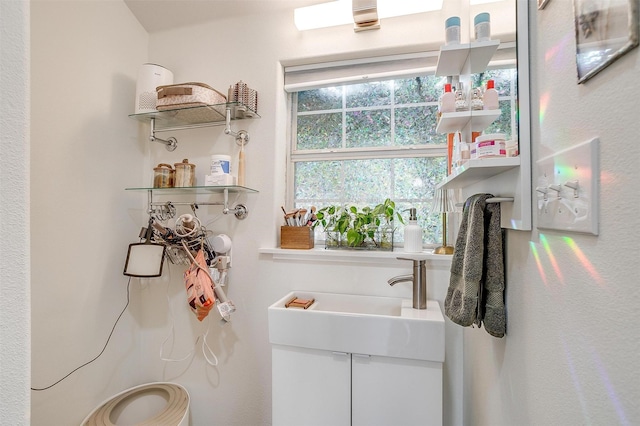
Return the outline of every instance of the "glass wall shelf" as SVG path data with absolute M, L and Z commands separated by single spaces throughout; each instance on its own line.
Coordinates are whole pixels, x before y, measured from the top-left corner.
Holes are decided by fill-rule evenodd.
M 226 124 L 226 110 L 230 110 L 230 120 L 251 119 L 261 118 L 258 114 L 247 106 L 239 102 L 221 103 L 220 104 L 185 107 L 160 111 L 149 112 L 129 115 L 130 118 L 143 122 L 150 122 L 153 118 L 155 122 L 155 131 L 175 130 L 177 129 L 225 125 Z
M 206 194 L 223 193 L 226 191 L 229 193 L 258 193 L 257 190 L 242 186 L 234 185 L 228 185 L 226 186 L 205 186 L 183 187 L 162 188 L 146 187 L 138 187 L 124 188 L 129 191 L 150 191 L 158 195 L 178 195 L 187 194 L 185 195 Z

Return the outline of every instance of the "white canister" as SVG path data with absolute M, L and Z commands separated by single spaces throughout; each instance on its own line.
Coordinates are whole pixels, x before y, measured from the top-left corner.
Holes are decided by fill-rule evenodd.
M 460 19 L 457 15 L 449 18 L 445 22 L 445 45 L 454 45 L 460 43 Z
M 211 175 L 222 175 L 226 174 L 227 175 L 231 173 L 231 159 L 229 155 L 212 155 L 211 158 L 211 170 L 210 168 Z
M 486 13 L 481 13 L 475 16 L 474 21 L 475 36 L 475 40 L 479 42 L 488 41 L 490 40 L 490 14 L 485 12 Z
M 476 158 L 501 157 L 506 157 L 505 134 L 484 134 L 476 138 Z
M 157 98 L 156 87 L 164 85 L 171 85 L 174 81 L 174 76 L 171 71 L 157 64 L 145 63 L 139 67 L 136 89 L 135 109 L 134 110 L 136 114 L 152 112 L 156 112 L 156 102 Z

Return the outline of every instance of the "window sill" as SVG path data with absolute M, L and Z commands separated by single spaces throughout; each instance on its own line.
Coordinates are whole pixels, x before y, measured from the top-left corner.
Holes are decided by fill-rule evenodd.
M 398 257 L 409 258 L 419 260 L 426 260 L 428 264 L 434 265 L 445 266 L 450 265 L 452 259 L 452 255 L 441 255 L 433 254 L 433 250 L 426 250 L 421 253 L 405 253 L 400 249 L 391 252 L 387 251 L 368 251 L 346 250 L 327 250 L 321 247 L 306 250 L 302 249 L 261 248 L 257 251 L 261 254 L 271 255 L 274 260 L 327 262 L 336 263 L 372 263 L 379 264 L 397 265 Z

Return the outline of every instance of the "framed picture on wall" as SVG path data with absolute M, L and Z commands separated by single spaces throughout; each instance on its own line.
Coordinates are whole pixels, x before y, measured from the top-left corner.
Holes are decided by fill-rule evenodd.
M 573 0 L 575 24 L 577 72 L 579 85 L 592 77 L 639 44 L 638 33 L 638 6 L 640 2 L 636 0 Z

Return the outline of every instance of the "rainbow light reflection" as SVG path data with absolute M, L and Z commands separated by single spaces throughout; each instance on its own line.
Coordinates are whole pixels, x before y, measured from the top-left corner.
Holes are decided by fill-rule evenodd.
M 564 279 L 561 271 L 555 256 L 551 250 L 549 243 L 545 235 L 540 233 L 539 238 L 542 243 L 546 253 L 557 276 L 563 286 L 564 284 Z
M 596 269 L 579 247 L 572 238 L 564 236 L 563 239 L 565 242 L 573 252 L 574 254 L 591 276 L 601 287 L 605 287 L 606 284 Z
M 583 419 L 587 425 L 591 424 L 590 420 L 590 416 L 588 412 L 588 408 L 582 387 L 580 381 L 579 376 L 576 370 L 574 361 L 570 351 L 563 336 L 562 335 L 560 340 L 566 357 L 570 375 L 577 393 L 578 399 L 579 400 L 583 415 Z
M 540 275 L 542 279 L 545 286 L 548 287 L 548 285 L 547 278 L 545 273 L 544 268 L 541 262 L 539 253 L 535 244 L 533 241 L 530 241 L 530 245 L 531 249 L 533 255 Z
M 549 104 L 550 98 L 550 94 L 551 93 L 548 92 L 541 94 L 539 102 L 539 109 L 540 107 L 539 116 L 539 121 L 541 125 L 543 123 L 545 114 Z
M 621 425 L 629 425 L 631 424 L 627 418 L 621 403 L 603 363 L 596 351 L 592 349 L 590 352 L 596 366 L 596 368 L 605 387 L 608 395 L 615 409 L 619 419 Z

